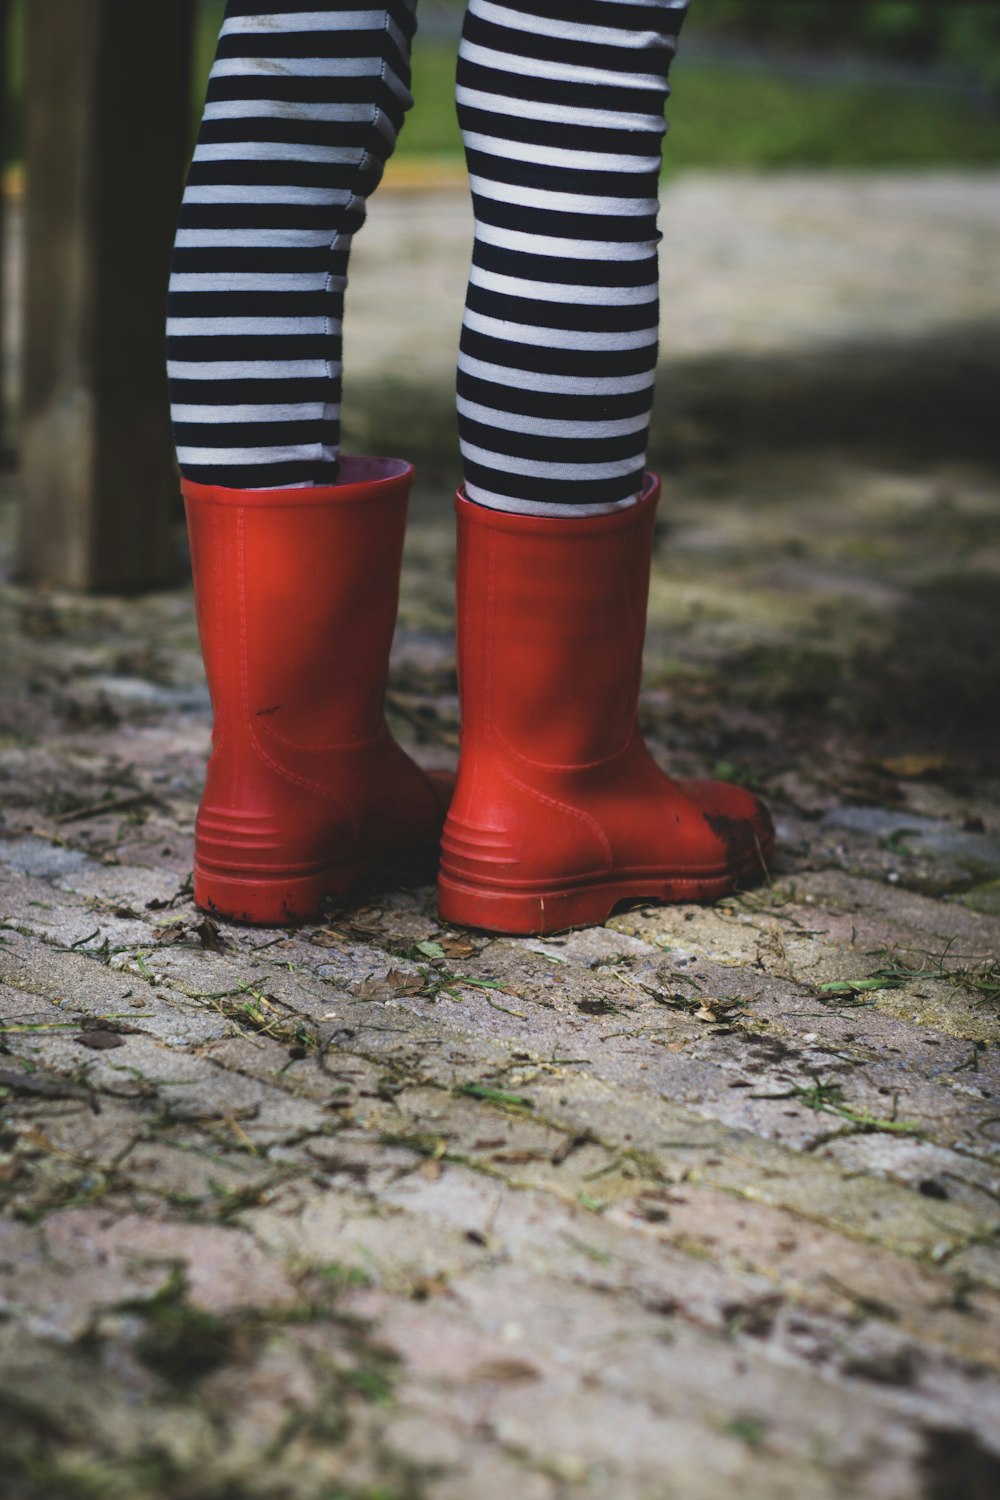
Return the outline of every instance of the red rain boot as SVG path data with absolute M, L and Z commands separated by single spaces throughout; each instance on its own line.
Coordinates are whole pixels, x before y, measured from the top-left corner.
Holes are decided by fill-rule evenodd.
M 383 713 L 388 656 L 395 623 L 403 539 L 412 467 L 399 459 L 344 459 L 336 486 L 246 492 L 184 482 L 199 630 L 214 712 L 213 749 L 196 826 L 193 894 L 200 907 L 241 921 L 274 925 L 310 918 L 326 897 L 342 897 L 361 879 L 388 866 L 397 872 L 434 854 L 448 795 L 447 785 L 418 768 L 391 737 Z
M 673 782 L 653 761 L 636 724 L 658 478 L 647 474 L 643 495 L 635 507 L 591 518 L 538 518 L 483 508 L 458 495 L 458 658 L 463 725 L 458 780 L 443 836 L 439 896 L 441 916 L 449 922 L 515 934 L 540 934 L 603 921 L 623 898 L 681 901 L 709 901 L 761 877 L 773 845 L 773 827 L 763 803 L 740 787 L 713 781 Z

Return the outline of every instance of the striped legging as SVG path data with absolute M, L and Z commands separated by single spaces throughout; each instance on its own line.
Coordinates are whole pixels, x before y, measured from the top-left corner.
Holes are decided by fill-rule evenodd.
M 688 0 L 468 0 L 458 64 L 456 99 L 474 197 L 475 240 L 459 356 L 458 415 L 466 494 L 483 505 L 538 514 L 596 513 L 632 503 L 640 492 L 658 347 L 657 196 L 668 72 Z M 179 465 L 189 479 L 245 490 L 335 483 L 338 469 L 343 307 L 350 247 L 411 102 L 409 54 L 418 0 L 229 0 L 180 217 L 169 298 L 168 370 Z

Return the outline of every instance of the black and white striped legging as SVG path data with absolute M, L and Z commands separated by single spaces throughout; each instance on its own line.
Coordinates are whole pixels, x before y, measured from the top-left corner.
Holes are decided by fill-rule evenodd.
M 595 513 L 631 503 L 640 491 L 658 346 L 657 196 L 668 72 L 688 0 L 468 0 L 458 64 L 457 99 L 475 209 L 475 241 L 459 357 L 458 413 L 466 492 L 485 506 L 543 514 Z M 270 488 L 334 483 L 338 467 L 343 311 L 349 250 L 411 102 L 409 52 L 418 0 L 229 0 L 181 213 L 170 288 L 168 355 L 172 410 L 180 469 L 190 479 L 235 488 Z

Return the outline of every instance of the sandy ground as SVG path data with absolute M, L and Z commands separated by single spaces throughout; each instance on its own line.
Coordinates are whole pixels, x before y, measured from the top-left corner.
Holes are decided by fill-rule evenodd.
M 7 588 L 0 609 L 5 684 L 0 736 L 0 1487 L 6 1500 L 501 1500 L 689 1500 L 863 1497 L 982 1500 L 1000 1483 L 1000 1027 L 1000 640 L 997 629 L 1000 546 L 994 413 L 998 358 L 997 177 L 683 178 L 667 199 L 663 371 L 654 447 L 668 480 L 654 573 L 642 719 L 657 755 L 677 772 L 730 775 L 761 789 L 774 807 L 781 843 L 769 884 L 710 907 L 632 908 L 599 927 L 544 941 L 497 939 L 442 927 L 430 888 L 376 893 L 294 933 L 216 926 L 190 904 L 191 838 L 210 720 L 187 589 L 125 602 Z M 349 318 L 348 428 L 353 446 L 397 447 L 421 462 L 390 692 L 393 726 L 426 764 L 453 764 L 457 719 L 450 617 L 452 434 L 448 393 L 467 245 L 467 211 L 459 195 L 383 194 L 358 247 Z

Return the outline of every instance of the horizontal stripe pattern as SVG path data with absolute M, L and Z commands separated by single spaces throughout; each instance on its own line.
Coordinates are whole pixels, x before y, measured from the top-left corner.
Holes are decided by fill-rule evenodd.
M 642 482 L 657 353 L 658 180 L 668 74 L 687 0 L 468 0 L 458 65 L 457 99 L 475 212 L 475 239 L 458 364 L 457 411 L 467 494 L 484 505 L 536 514 L 600 513 L 634 502 Z M 181 212 L 171 277 L 167 337 L 172 412 L 180 469 L 191 479 L 239 489 L 331 483 L 338 473 L 343 311 L 350 247 L 411 102 L 409 53 L 417 0 L 229 0 Z
M 668 73 L 688 0 L 573 0 L 468 0 L 459 57 L 457 100 L 473 195 L 476 231 L 459 358 L 456 405 L 468 497 L 491 508 L 555 516 L 604 513 L 634 503 L 640 493 L 647 446 L 658 338 L 658 186 Z
M 410 98 L 410 49 L 416 0 L 389 0 L 377 6 L 354 0 L 229 0 L 212 69 L 201 127 L 184 194 L 173 258 L 167 329 L 168 375 L 178 462 L 186 478 L 233 488 L 269 488 L 333 483 L 338 473 L 342 368 L 342 319 L 351 239 L 364 222 L 366 203 L 394 146 Z

